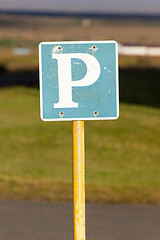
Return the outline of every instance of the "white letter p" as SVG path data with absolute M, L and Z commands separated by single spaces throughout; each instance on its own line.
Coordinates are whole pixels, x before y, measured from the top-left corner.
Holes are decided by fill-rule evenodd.
M 78 103 L 73 102 L 72 97 L 72 87 L 80 87 L 89 86 L 93 84 L 98 80 L 100 73 L 100 65 L 97 59 L 93 56 L 89 54 L 83 53 L 73 53 L 71 54 L 52 54 L 52 59 L 57 59 L 58 63 L 58 73 L 59 93 L 59 102 L 54 104 L 54 108 L 78 108 Z M 87 68 L 87 72 L 85 76 L 80 80 L 76 81 L 72 81 L 71 60 L 72 58 L 76 58 L 80 59 L 85 63 Z

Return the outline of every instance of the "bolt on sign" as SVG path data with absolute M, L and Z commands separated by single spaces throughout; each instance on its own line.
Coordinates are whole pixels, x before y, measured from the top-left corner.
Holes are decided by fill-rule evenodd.
M 40 85 L 41 117 L 45 121 L 90 120 L 94 120 L 117 119 L 119 115 L 119 97 L 118 74 L 118 47 L 116 41 L 82 41 L 76 42 L 42 42 L 39 46 Z

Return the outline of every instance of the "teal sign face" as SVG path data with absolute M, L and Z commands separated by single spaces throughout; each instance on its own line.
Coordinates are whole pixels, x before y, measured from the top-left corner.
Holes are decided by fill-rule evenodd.
M 85 42 L 42 42 L 39 46 L 40 86 L 41 116 L 42 120 L 47 121 L 83 120 L 95 120 L 116 119 L 119 115 L 119 97 L 118 74 L 118 49 L 116 41 L 87 41 Z

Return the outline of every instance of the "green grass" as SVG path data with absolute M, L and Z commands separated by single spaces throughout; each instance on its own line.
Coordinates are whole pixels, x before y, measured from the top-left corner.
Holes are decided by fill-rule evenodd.
M 158 55 L 157 57 L 151 56 L 119 56 L 119 66 L 122 68 L 140 68 L 138 69 L 145 68 L 160 68 L 160 58 Z
M 12 51 L 7 51 L 0 55 L 0 67 L 4 66 L 3 67 L 5 68 L 6 72 L 10 70 L 14 70 L 29 69 L 33 69 L 38 68 L 38 55 L 34 53 L 30 55 L 25 56 L 23 55 L 13 55 Z
M 14 70 L 29 69 L 38 68 L 38 42 L 36 43 L 34 47 L 29 47 L 31 51 L 31 55 L 14 55 L 13 53 L 14 45 L 11 49 L 8 47 L 4 48 L 3 46 L 2 48 L 2 43 L 6 44 L 7 47 L 8 42 L 13 41 L 9 39 L 7 41 L 5 40 L 1 40 L 0 38 L 0 51 L 2 51 L 0 55 L 0 66 L 2 66 L 7 70 L 5 71 Z M 149 68 L 160 68 L 160 57 L 140 56 L 121 56 L 120 54 L 119 59 L 119 67 L 122 68 L 136 68 L 140 69 Z M 18 46 L 17 44 L 16 47 Z
M 14 38 L 13 37 L 11 38 L 1 38 L 0 41 L 0 47 L 7 48 L 23 47 L 37 47 L 38 43 L 37 41 L 32 40 L 32 41 L 27 39 L 18 37 Z
M 0 89 L 0 185 L 0 199 L 42 200 L 57 201 L 70 201 L 72 198 L 72 122 L 41 122 L 39 115 L 39 93 L 37 89 L 33 89 L 18 87 L 16 88 Z M 160 204 L 160 109 L 151 108 L 136 105 L 120 104 L 120 118 L 115 121 L 91 121 L 85 122 L 86 160 L 86 195 L 87 201 L 94 202 L 133 203 L 149 203 Z

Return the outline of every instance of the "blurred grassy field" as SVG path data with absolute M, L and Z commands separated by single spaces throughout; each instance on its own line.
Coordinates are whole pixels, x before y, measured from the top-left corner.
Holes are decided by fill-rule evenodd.
M 70 201 L 72 197 L 72 122 L 55 122 L 45 123 L 40 120 L 39 113 L 39 93 L 37 89 L 18 87 L 0 88 L 0 200 L 37 200 L 60 201 Z M 92 202 L 117 203 L 147 203 L 160 204 L 160 166 L 159 162 L 160 156 L 160 109 L 129 104 L 120 104 L 120 118 L 116 121 L 91 121 L 85 122 L 86 136 L 86 200 Z M 38 64 L 38 44 L 43 41 L 88 40 L 115 40 L 120 43 L 135 44 L 158 45 L 160 41 L 159 21 L 145 21 L 94 19 L 62 18 L 23 16 L 11 16 L 0 14 L 0 69 L 1 75 L 26 70 L 36 71 Z M 142 75 L 143 69 L 160 67 L 160 57 L 125 57 L 119 56 L 121 96 L 124 101 L 126 96 L 127 101 L 141 103 L 145 103 L 155 106 L 160 106 L 151 101 L 157 99 L 159 86 L 159 71 L 149 74 L 146 70 Z M 31 55 L 25 56 L 15 56 L 12 50 L 17 47 L 30 48 Z M 142 69 L 139 73 L 135 71 L 122 72 L 124 68 Z M 144 98 L 149 100 L 143 102 Z M 143 87 L 145 91 L 141 92 Z
M 1 50 L 0 53 L 0 65 L 1 69 L 3 67 L 5 71 L 20 70 L 29 69 L 33 69 L 38 68 L 38 62 L 39 64 L 38 57 L 38 45 L 35 52 L 32 50 L 31 54 L 27 56 L 20 55 L 20 56 L 13 55 L 12 50 L 6 49 Z M 144 56 L 146 57 L 140 56 L 121 56 L 120 54 L 119 59 L 119 67 L 124 68 L 148 68 L 146 67 L 153 68 L 160 68 L 160 57 L 154 57 Z
M 160 36 L 159 26 L 160 22 L 159 20 L 153 21 L 148 20 L 144 21 L 129 19 L 95 19 L 73 18 L 51 17 L 41 17 L 13 15 L 6 15 L 0 14 L 0 46 L 18 47 L 36 47 L 40 41 L 56 41 L 79 40 L 116 40 L 117 42 L 135 44 L 159 44 Z
M 159 28 L 160 22 L 159 20 L 153 21 L 145 20 L 147 21 L 128 19 L 129 20 L 121 19 L 94 19 L 72 18 L 48 17 L 21 16 L 0 14 L 0 65 L 4 67 L 8 70 L 34 68 L 38 66 L 38 44 L 43 41 L 53 41 L 86 40 L 90 41 L 95 40 L 116 40 L 118 43 L 136 45 L 136 44 L 145 45 L 160 45 L 160 33 Z M 160 57 L 124 57 L 120 56 L 119 61 L 121 67 L 160 67 Z M 18 47 L 29 48 L 31 51 L 31 55 L 27 56 L 15 56 L 13 53 L 13 49 Z
M 0 152 L 0 199 L 25 200 L 29 199 L 36 200 L 63 201 L 70 201 L 72 198 L 72 126 L 71 122 L 52 122 L 48 123 L 40 121 L 39 112 L 39 90 L 20 87 L 4 88 L 0 89 Z M 159 162 L 160 152 L 160 109 L 156 109 L 147 107 L 125 104 L 120 104 L 120 118 L 115 121 L 91 121 L 85 122 L 86 144 L 86 195 L 87 201 L 93 202 L 132 203 L 149 203 L 160 204 L 160 166 Z

